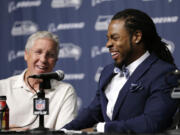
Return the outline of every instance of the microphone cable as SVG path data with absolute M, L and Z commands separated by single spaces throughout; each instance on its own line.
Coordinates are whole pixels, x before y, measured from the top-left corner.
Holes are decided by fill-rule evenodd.
M 29 75 L 27 78 L 27 82 L 30 87 L 36 94 L 37 95 L 38 95 L 36 90 L 32 87 L 29 81 L 29 77 L 30 79 Z
M 36 115 L 35 119 L 30 123 L 26 125 L 22 126 L 19 126 L 9 127 L 9 129 L 22 128 L 24 128 L 33 124 L 37 119 L 39 115 Z
M 11 129 L 20 128 L 24 128 L 33 124 L 37 119 L 39 115 L 36 115 L 35 119 L 31 122 L 28 124 L 23 126 L 19 126 L 9 127 L 10 131 Z M 27 82 L 29 86 L 36 94 L 37 95 L 38 95 L 36 90 L 32 87 L 29 81 L 29 77 L 30 79 L 29 75 L 27 78 Z

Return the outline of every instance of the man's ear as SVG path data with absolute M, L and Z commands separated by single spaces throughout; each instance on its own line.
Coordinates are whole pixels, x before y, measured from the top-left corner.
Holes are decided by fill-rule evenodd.
M 142 38 L 142 32 L 140 30 L 136 30 L 133 34 L 132 41 L 133 44 L 139 44 L 141 42 Z
M 24 55 L 24 60 L 27 61 L 27 59 L 28 51 L 26 49 Z

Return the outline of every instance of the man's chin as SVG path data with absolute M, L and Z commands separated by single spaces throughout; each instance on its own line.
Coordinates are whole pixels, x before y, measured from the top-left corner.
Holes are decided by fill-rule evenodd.
M 115 66 L 121 68 L 123 64 L 123 62 L 119 62 L 115 61 L 114 64 Z

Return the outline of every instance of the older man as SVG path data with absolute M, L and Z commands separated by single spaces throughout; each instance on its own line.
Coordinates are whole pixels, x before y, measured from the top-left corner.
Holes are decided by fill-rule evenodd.
M 25 127 L 25 129 L 30 129 L 37 128 L 39 125 L 38 118 L 36 121 L 36 115 L 33 115 L 33 98 L 37 98 L 37 92 L 39 92 L 40 84 L 42 81 L 42 79 L 28 78 L 31 75 L 38 75 L 44 73 L 52 72 L 58 58 L 59 48 L 59 41 L 58 36 L 49 32 L 45 31 L 40 31 L 35 33 L 28 38 L 25 49 L 25 53 L 24 58 L 27 63 L 27 69 L 24 70 L 22 74 L 11 77 L 0 81 L 0 95 L 5 95 L 7 98 L 7 103 L 9 107 L 10 111 L 10 128 L 18 128 Z M 77 113 L 77 105 L 76 103 L 77 99 L 75 91 L 73 87 L 70 84 L 52 79 L 50 81 L 51 89 L 45 89 L 45 97 L 49 98 L 49 115 L 44 115 L 44 123 L 45 127 L 53 129 L 59 129 L 69 122 L 74 119 Z

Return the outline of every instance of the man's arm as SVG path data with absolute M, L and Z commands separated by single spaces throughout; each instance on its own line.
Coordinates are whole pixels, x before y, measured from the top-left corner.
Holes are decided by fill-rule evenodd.
M 173 87 L 171 86 L 175 86 L 177 82 L 176 78 L 172 77 L 173 78 L 169 77 L 170 83 L 174 85 L 169 85 L 165 82 L 165 75 L 168 73 L 164 71 L 165 72 L 157 73 L 159 75 L 155 75 L 156 77 L 152 79 L 152 80 L 149 84 L 148 89 L 149 87 L 149 95 L 147 99 L 145 104 L 143 113 L 141 114 L 126 120 L 121 120 L 119 121 L 117 120 L 109 122 L 106 122 L 105 127 L 105 132 L 127 132 L 144 133 L 148 133 L 161 132 L 165 130 L 170 127 L 174 113 L 176 112 L 177 106 L 177 101 L 171 98 L 170 95 L 171 92 Z M 137 102 L 134 100 L 132 101 L 128 101 L 129 103 L 132 102 Z M 127 102 L 126 99 L 125 102 Z
M 103 117 L 101 111 L 101 106 L 99 100 L 99 93 L 98 91 L 94 99 L 88 107 L 83 109 L 82 110 L 78 115 L 76 119 L 72 121 L 68 124 L 63 127 L 64 128 L 70 130 L 79 130 L 92 127 L 92 126 L 100 121 L 103 121 Z
M 164 94 L 161 92 L 157 92 L 150 97 L 147 102 L 144 113 L 136 117 L 129 119 L 125 121 L 117 121 L 107 122 L 105 125 L 105 132 L 128 132 L 145 133 L 162 132 L 163 130 L 168 128 L 172 122 L 171 119 L 173 117 L 175 110 L 176 112 L 176 106 L 174 102 L 167 98 L 165 99 L 169 100 L 168 104 L 167 105 L 163 98 L 165 96 L 165 92 Z
M 63 126 L 71 121 L 76 117 L 77 113 L 77 96 L 73 87 L 71 86 L 70 85 L 66 91 L 66 94 L 63 101 L 62 106 L 60 108 L 58 116 L 56 121 L 57 121 L 55 129 L 59 129 L 59 127 L 63 127 Z

